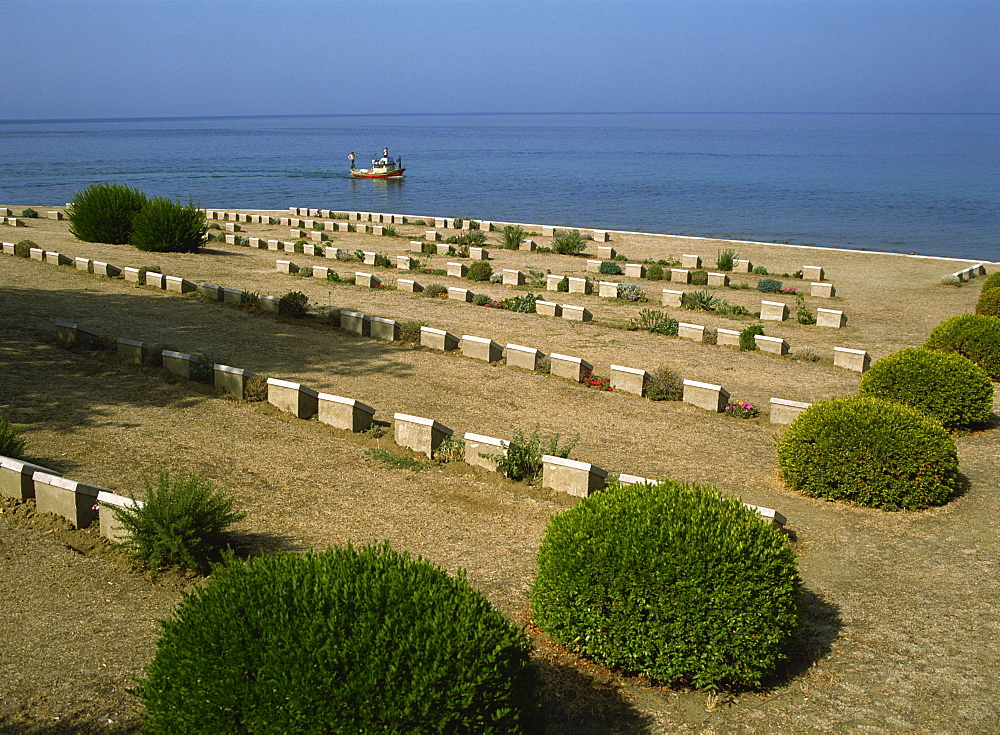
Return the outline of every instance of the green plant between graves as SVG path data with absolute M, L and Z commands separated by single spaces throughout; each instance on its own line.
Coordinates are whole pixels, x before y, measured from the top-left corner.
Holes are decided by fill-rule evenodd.
M 562 645 L 611 667 L 648 677 L 658 683 L 690 686 L 711 691 L 759 686 L 786 658 L 800 626 L 799 597 L 801 585 L 793 552 L 780 531 L 762 522 L 755 512 L 713 487 L 665 481 L 657 484 L 613 484 L 551 519 L 537 555 L 538 571 L 529 591 L 532 612 L 538 625 Z
M 23 258 L 30 258 L 30 249 L 37 249 L 39 246 L 32 240 L 24 239 L 15 244 L 14 252 L 15 256 Z
M 70 222 L 69 229 L 74 236 L 83 241 L 112 244 L 127 244 L 132 230 L 133 219 L 148 202 L 146 195 L 138 189 L 119 184 L 103 183 L 95 183 L 75 193 L 65 212 Z
M 296 318 L 301 318 L 306 317 L 309 299 L 307 295 L 301 292 L 295 291 L 291 291 L 280 297 L 279 303 L 279 314 Z
M 807 325 L 816 323 L 816 317 L 806 306 L 804 296 L 803 294 L 796 294 L 796 311 L 798 323 Z
M 647 267 L 646 276 L 647 280 L 656 281 L 664 280 L 664 269 L 662 265 L 656 264 L 652 264 Z
M 620 265 L 613 261 L 602 261 L 599 267 L 599 273 L 607 275 L 622 275 L 624 272 Z
M 195 253 L 207 242 L 207 225 L 203 211 L 190 201 L 186 205 L 164 198 L 156 197 L 145 204 L 133 217 L 128 242 L 141 251 Z
M 706 311 L 710 312 L 715 310 L 720 301 L 712 292 L 707 291 L 684 292 L 681 301 L 681 307 L 685 309 L 692 310 Z
M 397 454 L 378 448 L 372 448 L 363 452 L 364 456 L 385 466 L 390 469 L 402 469 L 416 472 L 425 469 L 430 466 L 430 463 L 418 460 L 406 455 Z
M 751 325 L 740 331 L 739 338 L 739 347 L 740 351 L 753 351 L 757 349 L 755 336 L 764 334 L 764 330 L 762 326 L 758 325 Z
M 421 335 L 421 328 L 427 326 L 427 322 L 414 320 L 400 322 L 400 341 L 410 343 L 419 343 Z
M 679 321 L 672 318 L 665 312 L 660 310 L 644 309 L 625 326 L 628 331 L 648 331 L 652 333 L 677 336 Z
M 488 282 L 493 274 L 493 270 L 488 261 L 476 261 L 469 266 L 467 273 L 467 278 L 474 281 L 484 282 Z
M 634 302 L 643 302 L 647 300 L 641 285 L 630 283 L 617 283 L 616 296 L 619 300 Z
M 668 366 L 662 365 L 649 372 L 645 396 L 652 401 L 678 401 L 683 399 L 683 379 L 672 371 Z
M 448 287 L 441 284 L 429 284 L 422 293 L 426 296 L 432 298 L 447 298 L 448 292 Z
M 509 479 L 531 481 L 537 479 L 542 473 L 542 456 L 546 455 L 567 458 L 579 441 L 579 435 L 566 445 L 559 446 L 559 433 L 551 437 L 544 443 L 540 435 L 540 426 L 536 424 L 531 434 L 526 435 L 519 429 L 512 429 L 513 434 L 506 451 L 504 455 L 480 454 L 483 457 L 497 462 L 497 471 Z
M 782 290 L 782 282 L 778 280 L 769 278 L 765 278 L 760 280 L 757 285 L 757 290 L 763 293 L 776 293 Z
M 717 251 L 716 265 L 719 270 L 725 272 L 732 271 L 739 256 L 739 254 L 735 249 L 730 248 Z
M 34 209 L 30 207 L 22 209 L 20 216 L 24 218 L 33 219 L 39 217 L 39 213 Z
M 465 440 L 449 437 L 442 441 L 433 454 L 433 458 L 436 462 L 441 463 L 464 461 L 465 455 Z
M 573 230 L 553 238 L 552 243 L 552 251 L 559 254 L 574 255 L 578 255 L 583 252 L 586 246 L 586 241 L 578 230 Z
M 27 443 L 20 428 L 12 424 L 4 417 L 0 415 L 0 456 L 4 456 L 12 459 L 19 459 L 23 458 Z
M 525 239 L 526 234 L 523 228 L 518 225 L 505 225 L 501 232 L 501 241 L 499 246 L 503 249 L 512 250 L 518 250 L 522 241 Z
M 143 732 L 152 735 L 175 733 L 478 733 L 489 735 L 542 732 L 541 689 L 526 636 L 467 582 L 463 569 L 455 577 L 426 560 L 395 551 L 384 543 L 366 547 L 336 547 L 320 552 L 264 556 L 241 562 L 229 557 L 214 569 L 211 579 L 186 596 L 163 626 L 156 653 L 135 690 L 144 703 Z
M 114 517 L 126 533 L 122 546 L 138 565 L 153 572 L 168 566 L 175 566 L 206 574 L 212 561 L 217 560 L 233 540 L 229 528 L 244 519 L 244 513 L 233 510 L 233 500 L 226 492 L 217 489 L 200 475 L 184 476 L 172 480 L 167 470 L 160 470 L 155 484 L 144 478 L 145 502 L 128 507 L 113 507 Z

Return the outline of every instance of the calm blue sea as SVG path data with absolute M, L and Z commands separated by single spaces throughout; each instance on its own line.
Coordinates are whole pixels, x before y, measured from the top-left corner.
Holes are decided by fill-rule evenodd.
M 291 206 L 436 215 L 731 238 L 1000 260 L 1000 115 L 698 114 L 564 115 L 349 116 L 50 122 L 0 122 L 0 204 L 63 204 L 91 181 L 112 181 L 136 186 L 149 194 L 199 202 L 203 207 L 283 209 Z M 386 146 L 402 157 L 408 173 L 402 182 L 355 181 L 348 174 L 347 154 L 354 150 L 365 165 Z

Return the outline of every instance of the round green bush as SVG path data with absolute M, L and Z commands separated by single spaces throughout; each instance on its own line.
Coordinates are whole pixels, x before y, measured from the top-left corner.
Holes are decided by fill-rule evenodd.
M 622 268 L 614 261 L 602 261 L 599 267 L 599 272 L 608 275 L 622 275 L 624 272 Z
M 134 218 L 148 202 L 146 195 L 138 189 L 119 184 L 103 183 L 95 183 L 76 193 L 65 211 L 70 222 L 69 229 L 74 236 L 83 241 L 113 244 L 128 244 Z
M 998 271 L 987 277 L 982 286 L 983 291 L 989 290 L 995 288 L 1000 288 L 1000 271 Z
M 1000 318 L 982 315 L 964 314 L 946 320 L 933 329 L 924 346 L 929 349 L 960 354 L 979 365 L 995 380 L 1000 380 Z
M 757 285 L 758 291 L 765 293 L 775 293 L 781 290 L 783 285 L 781 281 L 769 278 L 764 278 L 759 281 Z
M 30 258 L 30 250 L 34 248 L 39 248 L 38 244 L 31 240 L 26 239 L 20 241 L 15 244 L 14 252 L 15 256 L 26 258 Z
M 813 497 L 852 502 L 892 511 L 903 509 L 918 510 L 946 502 L 959 487 L 958 462 L 955 443 L 940 423 L 903 404 L 869 396 L 855 396 L 818 402 L 798 416 L 782 436 L 778 445 L 778 460 L 785 480 L 791 487 Z
M 133 228 L 129 239 L 129 243 L 141 251 L 194 253 L 207 242 L 207 225 L 204 212 L 191 203 L 184 205 L 165 198 L 157 197 L 146 204 L 133 218 Z
M 961 355 L 917 348 L 899 351 L 878 361 L 861 377 L 859 393 L 900 402 L 940 421 L 946 429 L 951 430 L 986 421 L 991 413 L 994 393 L 990 378 L 982 368 Z
M 647 268 L 646 278 L 649 280 L 654 281 L 664 280 L 664 269 L 662 265 L 654 264 Z
M 976 305 L 975 314 L 983 316 L 1000 317 L 1000 286 L 983 290 Z
M 693 285 L 707 285 L 708 281 L 708 271 L 698 269 L 691 272 L 691 279 L 690 283 Z
M 166 622 L 154 658 L 136 689 L 146 705 L 143 733 L 519 733 L 536 731 L 540 712 L 539 690 L 526 638 L 460 576 L 456 579 L 423 559 L 414 560 L 383 545 L 359 549 L 335 548 L 319 553 L 277 555 L 218 566 L 207 584 L 186 595 Z
M 468 267 L 467 276 L 470 280 L 484 282 L 488 282 L 493 274 L 492 266 L 486 261 L 475 261 Z
M 537 624 L 564 645 L 608 665 L 664 682 L 699 687 L 757 686 L 785 657 L 799 625 L 798 602 L 799 582 L 794 555 L 780 532 L 763 523 L 755 512 L 711 487 L 666 481 L 656 485 L 612 485 L 551 520 L 538 554 L 538 573 L 529 593 Z

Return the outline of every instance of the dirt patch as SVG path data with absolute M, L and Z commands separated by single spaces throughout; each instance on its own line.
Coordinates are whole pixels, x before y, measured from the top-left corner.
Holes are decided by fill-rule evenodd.
M 26 428 L 31 461 L 119 493 L 137 492 L 159 469 L 204 475 L 233 493 L 247 517 L 240 529 L 249 548 L 290 550 L 383 539 L 450 569 L 466 568 L 469 580 L 514 620 L 527 625 L 525 592 L 534 572 L 534 555 L 549 517 L 573 501 L 460 464 L 394 470 L 364 454 L 373 447 L 408 455 L 388 438 L 360 437 L 285 415 L 268 406 L 235 401 L 156 369 L 122 365 L 108 353 L 66 350 L 52 343 L 53 320 L 78 321 L 111 338 L 141 339 L 365 401 L 385 423 L 395 411 L 432 417 L 456 430 L 506 437 L 514 427 L 581 437 L 573 456 L 617 472 L 711 483 L 752 503 L 777 508 L 788 518 L 807 591 L 808 627 L 799 657 L 767 690 L 710 700 L 703 693 L 663 690 L 562 653 L 533 630 L 556 732 L 984 732 L 1000 730 L 997 666 L 998 454 L 997 428 L 958 438 L 967 491 L 946 506 L 922 513 L 890 514 L 803 498 L 780 484 L 772 443 L 778 431 L 763 418 L 740 422 L 686 406 L 591 390 L 555 378 L 416 348 L 360 339 L 322 326 L 248 313 L 33 261 L 0 257 L 0 413 Z M 71 531 L 31 513 L 29 505 L 4 505 L 0 520 L 0 732 L 124 732 L 136 726 L 135 702 L 127 690 L 154 653 L 158 619 L 168 615 L 186 582 L 136 574 L 90 532 Z M 376 292 L 276 274 L 273 253 L 213 244 L 208 254 L 147 257 L 124 247 L 78 243 L 66 233 L 66 223 L 42 220 L 24 231 L 45 248 L 130 266 L 159 264 L 166 273 L 274 295 L 301 289 L 315 304 L 337 306 L 586 358 L 605 376 L 611 363 L 647 368 L 665 363 L 687 378 L 722 383 L 737 397 L 766 405 L 771 396 L 809 401 L 856 391 L 858 376 L 824 361 L 811 364 L 616 329 L 641 307 L 572 294 L 557 299 L 590 307 L 598 323 L 578 324 L 387 291 Z M 940 287 L 939 276 L 959 269 L 955 263 L 881 255 L 805 251 L 755 245 L 740 249 L 779 273 L 821 259 L 851 319 L 848 331 L 791 324 L 768 326 L 768 333 L 825 353 L 833 346 L 864 347 L 877 357 L 922 342 L 933 324 L 974 304 L 979 289 Z M 629 236 L 613 244 L 634 259 L 692 252 L 708 256 L 722 243 Z M 495 250 L 494 267 L 583 273 L 582 259 Z M 351 234 L 339 246 L 405 252 L 405 241 Z M 506 297 L 524 290 L 459 282 L 478 291 Z M 732 291 L 726 298 L 759 302 L 761 294 Z M 279 228 L 249 228 L 251 234 L 285 237 Z M 731 319 L 691 317 L 691 321 L 725 327 Z M 304 265 L 324 261 L 296 255 Z

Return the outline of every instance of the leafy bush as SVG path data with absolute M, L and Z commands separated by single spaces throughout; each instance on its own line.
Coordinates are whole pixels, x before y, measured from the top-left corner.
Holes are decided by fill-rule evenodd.
M 765 278 L 760 280 L 757 285 L 757 290 L 763 293 L 775 293 L 782 290 L 782 282 L 778 280 L 769 278 Z
M 955 443 L 940 423 L 903 404 L 869 396 L 856 396 L 818 402 L 798 416 L 778 443 L 778 459 L 785 481 L 792 487 L 811 496 L 833 500 L 844 500 L 887 510 L 917 510 L 946 502 L 959 486 L 958 464 Z
M 481 247 L 485 245 L 487 240 L 487 236 L 486 233 L 480 230 L 471 230 L 458 237 L 458 243 L 468 247 Z
M 746 308 L 740 305 L 733 304 L 723 299 L 718 299 L 714 310 L 717 314 L 724 315 L 746 315 L 750 313 Z
M 989 377 L 982 368 L 961 355 L 918 348 L 899 351 L 878 361 L 862 376 L 858 394 L 898 401 L 940 421 L 946 429 L 951 430 L 986 421 L 991 414 L 994 391 Z
M 192 203 L 185 205 L 163 198 L 157 197 L 148 202 L 133 218 L 129 242 L 139 250 L 159 252 L 179 252 L 190 253 L 195 252 L 207 242 L 207 227 L 204 212 Z
M 430 284 L 424 289 L 423 294 L 428 297 L 435 298 L 447 297 L 448 292 L 448 288 L 441 284 Z
M 681 301 L 681 307 L 690 310 L 714 311 L 720 300 L 711 292 L 707 291 L 684 292 Z
M 493 274 L 493 269 L 487 261 L 476 261 L 468 267 L 467 276 L 470 280 L 484 282 L 488 282 Z
M 599 272 L 606 275 L 623 275 L 623 270 L 615 261 L 602 261 L 599 267 Z
M 518 250 L 522 241 L 524 240 L 526 234 L 523 228 L 517 225 L 507 225 L 502 228 L 500 248 L 510 250 Z
M 1000 271 L 998 271 L 987 277 L 982 286 L 983 291 L 989 290 L 995 288 L 1000 288 Z
M 14 459 L 19 459 L 23 458 L 26 447 L 26 441 L 20 429 L 12 424 L 4 417 L 0 415 L 0 456 L 3 456 Z
M 617 299 L 634 302 L 645 301 L 646 299 L 643 289 L 640 285 L 631 283 L 618 283 L 616 291 L 617 291 Z
M 646 390 L 646 397 L 654 401 L 661 401 L 665 400 L 676 401 L 682 400 L 683 394 L 683 379 L 666 366 L 662 365 L 649 372 Z
M 331 282 L 337 283 L 341 282 L 341 278 L 338 272 L 330 270 L 327 274 L 327 280 Z
M 569 284 L 568 277 L 564 276 L 561 281 L 558 282 L 556 289 L 557 292 L 568 292 L 569 288 Z
M 690 283 L 693 285 L 707 285 L 708 281 L 708 271 L 698 269 L 691 272 L 691 279 Z
M 975 311 L 976 315 L 995 317 L 1000 317 L 1000 287 L 983 290 L 978 300 Z
M 764 330 L 762 326 L 758 325 L 751 325 L 741 330 L 739 337 L 739 349 L 742 351 L 752 351 L 757 349 L 755 336 L 764 334 Z
M 666 683 L 708 688 L 758 686 L 786 657 L 799 625 L 798 599 L 800 582 L 793 553 L 780 532 L 762 522 L 755 512 L 712 487 L 667 481 L 654 485 L 613 485 L 552 518 L 538 553 L 538 572 L 529 593 L 536 622 L 559 642 L 602 663 Z
M 955 275 L 946 275 L 941 278 L 940 282 L 942 285 L 955 286 L 962 286 L 963 284 L 962 279 Z
M 304 293 L 296 291 L 291 291 L 280 297 L 279 304 L 279 314 L 296 318 L 302 318 L 306 316 L 309 299 Z
M 436 244 L 433 242 L 423 242 L 421 245 L 421 252 L 424 254 L 435 254 L 437 251 Z
M 956 353 L 968 358 L 980 366 L 995 380 L 1000 380 L 1000 321 L 997 317 L 969 314 L 964 314 L 946 320 L 933 329 L 924 347 L 929 349 Z
M 531 434 L 526 435 L 518 429 L 513 429 L 513 436 L 504 455 L 483 455 L 497 462 L 497 471 L 511 480 L 534 480 L 542 474 L 542 456 L 547 455 L 566 458 L 579 441 L 579 434 L 566 446 L 559 447 L 559 434 L 550 437 L 544 445 L 540 436 L 539 424 L 536 424 Z
M 660 310 L 643 309 L 628 323 L 626 328 L 631 331 L 648 331 L 653 333 L 669 335 L 676 335 L 678 331 L 678 321 Z
M 522 313 L 537 313 L 536 305 L 538 298 L 534 293 L 529 293 L 516 296 L 510 299 L 502 299 L 500 303 L 505 308 L 513 312 Z
M 719 270 L 725 272 L 732 271 L 739 256 L 739 253 L 734 249 L 730 248 L 718 251 L 717 252 L 716 265 Z
M 768 269 L 763 266 L 757 266 L 752 269 L 752 273 L 758 275 L 768 275 Z
M 30 250 L 34 248 L 37 249 L 39 246 L 32 240 L 24 239 L 15 244 L 14 254 L 18 257 L 26 258 L 30 258 Z
M 39 213 L 34 209 L 30 207 L 24 208 L 21 212 L 21 217 L 31 219 L 39 217 Z
M 492 283 L 502 283 L 503 277 L 502 272 L 498 272 L 493 273 L 490 277 L 489 282 Z
M 468 584 L 462 571 L 454 578 L 425 559 L 413 559 L 384 545 L 361 548 L 332 548 L 320 553 L 272 555 L 241 563 L 231 559 L 216 568 L 208 583 L 185 595 L 171 618 L 165 621 L 156 652 L 136 690 L 145 703 L 144 733 L 362 733 L 469 732 L 493 734 L 539 732 L 541 715 L 540 689 L 525 636 Z
M 259 374 L 255 374 L 246 380 L 244 387 L 244 400 L 250 402 L 261 402 L 267 400 L 268 394 L 267 375 Z
M 396 228 L 392 225 L 384 225 L 383 228 L 382 235 L 386 237 L 398 237 L 399 234 Z
M 647 269 L 646 276 L 647 280 L 659 281 L 664 279 L 664 267 L 658 264 L 652 264 Z
M 465 451 L 465 444 L 464 440 L 456 438 L 448 437 L 441 442 L 433 454 L 433 459 L 440 463 L 444 463 L 460 461 L 464 461 Z
M 409 320 L 400 323 L 400 341 L 411 343 L 419 343 L 421 334 L 421 328 L 428 325 L 423 321 Z
M 390 260 L 386 255 L 380 253 L 376 253 L 374 259 L 374 263 L 372 264 L 376 267 L 389 268 L 393 266 Z
M 477 306 L 484 306 L 490 303 L 492 300 L 490 296 L 486 294 L 474 294 L 472 299 L 472 303 Z
M 197 475 L 171 480 L 168 471 L 161 470 L 154 485 L 144 478 L 145 502 L 141 506 L 113 508 L 114 516 L 128 534 L 122 545 L 140 566 L 154 571 L 162 567 L 174 565 L 203 573 L 207 572 L 212 561 L 217 559 L 230 540 L 229 527 L 243 519 L 245 514 L 233 510 L 233 501 L 224 491 L 218 490 L 208 481 Z
M 806 307 L 803 293 L 796 296 L 796 313 L 798 323 L 807 325 L 816 323 L 816 316 Z
M 123 185 L 107 183 L 95 183 L 76 193 L 65 211 L 70 222 L 69 229 L 74 236 L 83 241 L 114 244 L 128 243 L 132 229 L 133 219 L 148 202 L 146 195 L 137 189 Z
M 160 266 L 143 266 L 138 269 L 138 283 L 142 285 L 146 285 L 146 274 L 151 272 L 154 273 L 162 273 Z
M 313 266 L 301 266 L 296 274 L 296 275 L 304 278 L 308 278 L 313 276 Z
M 552 239 L 552 251 L 559 254 L 577 255 L 583 252 L 586 246 L 586 242 L 578 230 L 573 230 Z

